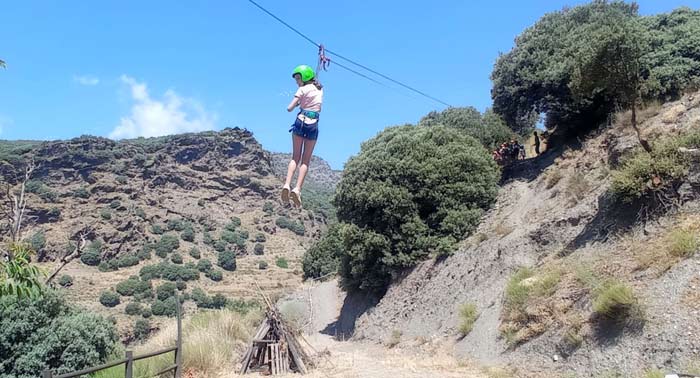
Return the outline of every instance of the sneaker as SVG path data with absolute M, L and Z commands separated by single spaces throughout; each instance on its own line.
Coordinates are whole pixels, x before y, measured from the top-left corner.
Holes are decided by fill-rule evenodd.
M 290 203 L 289 202 L 289 195 L 290 189 L 287 187 L 283 187 L 281 193 L 281 199 L 284 204 Z
M 290 197 L 295 206 L 300 207 L 302 206 L 301 199 L 301 197 L 298 189 L 296 188 L 292 190 L 290 194 Z

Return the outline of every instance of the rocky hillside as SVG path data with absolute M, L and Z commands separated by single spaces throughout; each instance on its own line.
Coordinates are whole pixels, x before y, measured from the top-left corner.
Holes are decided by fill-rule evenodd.
M 1 142 L 0 147 L 0 178 L 14 184 L 22 176 L 24 163 L 33 160 L 37 166 L 27 187 L 29 193 L 25 237 L 37 251 L 43 268 L 49 273 L 53 271 L 61 258 L 83 243 L 81 257 L 72 261 L 61 273 L 74 279 L 65 289 L 74 302 L 116 317 L 125 336 L 136 317 L 124 315 L 127 303 L 139 302 L 146 308 L 154 299 L 122 294 L 118 306 L 107 308 L 98 302 L 102 292 L 118 289 L 117 284 L 138 275 L 155 290 L 166 278 L 145 279 L 144 266 L 159 266 L 173 271 L 173 281 L 188 281 L 182 291 L 192 296 L 192 289 L 201 288 L 210 295 L 222 294 L 230 300 L 245 300 L 257 297 L 254 281 L 272 294 L 287 291 L 301 283 L 300 260 L 305 247 L 325 229 L 326 220 L 322 214 L 282 206 L 277 199 L 281 181 L 274 173 L 271 157 L 249 132 L 237 128 L 220 131 L 116 142 L 105 138 L 83 137 L 65 141 L 43 142 Z M 191 310 L 196 304 L 187 300 L 185 307 Z
M 639 143 L 625 122 L 630 114 L 622 114 L 615 125 L 604 129 L 584 142 L 573 146 L 554 148 L 541 157 L 524 162 L 507 172 L 496 206 L 485 216 L 477 232 L 462 244 L 455 254 L 443 260 L 426 261 L 396 280 L 378 304 L 355 320 L 355 338 L 395 343 L 398 334 L 402 343 L 411 344 L 436 338 L 455 343 L 456 351 L 465 358 L 492 365 L 512 366 L 513 376 L 610 377 L 639 377 L 658 370 L 665 372 L 700 372 L 700 252 L 689 258 L 678 257 L 670 249 L 682 235 L 697 235 L 700 228 L 700 182 L 686 182 L 679 190 L 686 201 L 677 210 L 656 215 L 649 213 L 650 207 L 624 205 L 612 200 L 610 193 L 610 169 L 618 164 L 620 156 Z M 679 101 L 649 108 L 642 113 L 644 135 L 650 139 L 700 127 L 700 95 L 694 94 Z M 595 313 L 600 297 L 598 290 L 614 280 L 631 289 L 635 314 L 618 324 Z M 470 332 L 461 325 L 469 316 L 469 306 L 476 310 L 477 317 Z M 345 309 L 357 311 L 361 298 L 347 298 Z

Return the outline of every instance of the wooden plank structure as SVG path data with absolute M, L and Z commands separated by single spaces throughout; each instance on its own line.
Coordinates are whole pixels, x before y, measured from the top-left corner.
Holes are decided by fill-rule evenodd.
M 262 372 L 274 375 L 286 374 L 290 372 L 298 372 L 302 374 L 306 374 L 311 361 L 292 331 L 285 323 L 279 312 L 259 288 L 258 289 L 268 307 L 264 319 L 253 337 L 251 344 L 243 358 L 240 374 L 245 374 L 251 372 Z

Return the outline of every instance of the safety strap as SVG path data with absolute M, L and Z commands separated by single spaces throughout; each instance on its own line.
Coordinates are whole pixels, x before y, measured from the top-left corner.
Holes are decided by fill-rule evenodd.
M 323 71 L 327 71 L 328 66 L 330 65 L 331 59 L 325 55 L 325 48 L 323 44 L 319 44 L 319 50 L 318 54 L 319 56 L 318 63 L 316 71 L 316 76 L 317 80 L 320 75 L 320 71 L 323 70 Z

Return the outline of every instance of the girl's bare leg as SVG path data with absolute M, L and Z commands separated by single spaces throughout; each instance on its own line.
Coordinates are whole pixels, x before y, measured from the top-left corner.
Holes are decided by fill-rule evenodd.
M 303 151 L 301 159 L 301 163 L 299 166 L 299 173 L 297 179 L 296 185 L 294 189 L 295 192 L 300 193 L 305 177 L 307 173 L 310 162 L 316 142 L 316 140 L 303 139 Z

